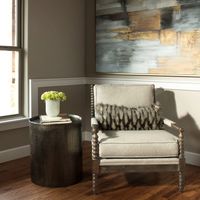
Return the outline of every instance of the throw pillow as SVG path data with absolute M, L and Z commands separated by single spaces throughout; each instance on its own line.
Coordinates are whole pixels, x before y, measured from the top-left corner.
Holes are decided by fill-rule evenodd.
M 95 110 L 95 117 L 96 117 L 100 127 L 100 129 L 105 130 L 152 130 L 161 129 L 163 123 L 159 114 L 159 110 L 153 105 L 134 108 L 129 108 L 124 106 L 120 106 L 105 104 L 97 104 Z

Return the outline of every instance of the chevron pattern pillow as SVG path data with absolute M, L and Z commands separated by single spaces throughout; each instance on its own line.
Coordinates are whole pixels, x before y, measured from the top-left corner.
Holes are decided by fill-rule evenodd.
M 96 117 L 97 120 L 101 129 L 104 130 L 152 130 L 161 129 L 163 124 L 159 113 L 159 109 L 157 109 L 154 105 L 141 107 L 134 108 L 130 108 L 122 106 L 111 105 L 105 104 L 97 104 L 95 109 Z

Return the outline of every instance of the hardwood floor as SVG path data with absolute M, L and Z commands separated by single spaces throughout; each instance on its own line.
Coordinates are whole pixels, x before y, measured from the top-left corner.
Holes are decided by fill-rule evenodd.
M 184 193 L 178 193 L 178 177 L 176 173 L 145 173 L 124 174 L 118 173 L 107 175 L 102 175 L 99 180 L 99 186 L 100 193 L 94 197 L 91 192 L 91 179 L 90 170 L 91 162 L 90 158 L 89 143 L 83 143 L 83 159 L 84 175 L 83 180 L 79 183 L 71 186 L 59 188 L 51 188 L 43 187 L 33 184 L 30 179 L 30 158 L 25 158 L 1 164 L 0 165 L 0 200 L 80 200 L 112 200 L 110 199 L 119 200 L 200 200 L 200 167 L 186 165 L 186 185 Z

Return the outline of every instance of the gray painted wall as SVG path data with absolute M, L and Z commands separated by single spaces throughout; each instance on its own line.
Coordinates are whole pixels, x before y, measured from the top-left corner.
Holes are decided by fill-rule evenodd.
M 29 0 L 29 22 L 28 26 L 29 30 L 28 37 L 28 60 L 29 78 L 44 78 L 79 77 L 85 75 L 85 0 L 72 0 L 74 1 L 66 0 Z
M 29 0 L 25 0 L 25 3 L 28 3 L 28 30 L 28 51 L 26 55 L 28 54 L 28 64 L 24 67 L 28 68 L 28 78 L 34 79 L 47 78 L 80 77 L 85 75 L 85 0 Z M 0 132 L 0 151 L 3 150 L 20 146 L 25 145 L 29 143 L 29 135 L 28 128 L 19 129 Z M 71 87 L 69 94 L 73 94 L 71 99 L 68 101 L 70 106 L 70 112 L 76 112 L 81 114 L 83 113 L 82 109 L 85 101 L 80 101 L 76 102 L 76 99 L 80 99 L 80 95 L 84 94 L 85 88 L 84 86 Z
M 94 76 L 96 75 L 95 70 L 96 66 L 95 55 L 96 42 L 95 41 L 96 36 L 95 23 L 95 1 L 93 0 L 86 0 L 86 37 L 86 75 L 89 76 Z
M 200 107 L 199 105 L 200 93 L 199 91 L 192 91 L 172 90 L 168 90 L 158 89 L 156 93 L 158 99 L 162 106 L 162 111 L 163 115 L 177 122 L 177 124 L 183 128 L 184 128 L 185 143 L 185 147 L 186 151 L 188 151 L 196 153 L 200 153 L 200 144 L 199 146 L 200 140 L 200 115 L 199 111 Z
M 174 90 L 169 90 L 157 89 L 156 94 L 157 99 L 161 104 L 163 109 L 162 111 L 163 115 L 171 119 L 176 121 L 185 131 L 185 147 L 186 151 L 188 151 L 196 153 L 200 153 L 200 114 L 199 110 L 200 108 L 199 103 L 200 95 L 200 91 Z M 86 34 L 87 32 L 86 39 L 86 75 L 90 77 L 92 76 L 109 77 L 113 77 L 112 75 L 106 75 L 100 74 L 95 72 L 95 67 L 96 63 L 95 58 L 95 0 L 86 0 Z M 123 76 L 116 75 L 115 77 L 120 77 L 124 78 L 127 76 Z M 88 116 L 90 114 L 88 111 Z M 185 77 L 182 79 L 186 79 Z M 89 95 L 89 90 L 88 93 Z

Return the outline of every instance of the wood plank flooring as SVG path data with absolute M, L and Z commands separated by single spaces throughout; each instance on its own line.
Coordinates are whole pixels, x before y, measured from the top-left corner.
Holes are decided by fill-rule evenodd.
M 200 200 L 200 167 L 186 165 L 186 185 L 184 193 L 178 193 L 178 177 L 176 173 L 142 173 L 126 174 L 118 173 L 106 175 L 101 175 L 99 183 L 99 194 L 95 196 L 91 194 L 91 177 L 90 173 L 91 169 L 90 148 L 90 144 L 86 141 L 83 145 L 83 159 L 84 175 L 83 179 L 80 183 L 66 187 L 58 188 L 51 188 L 43 187 L 33 184 L 30 179 L 30 158 L 25 158 L 1 164 L 0 165 L 0 200 L 80 200 L 145 200 Z

